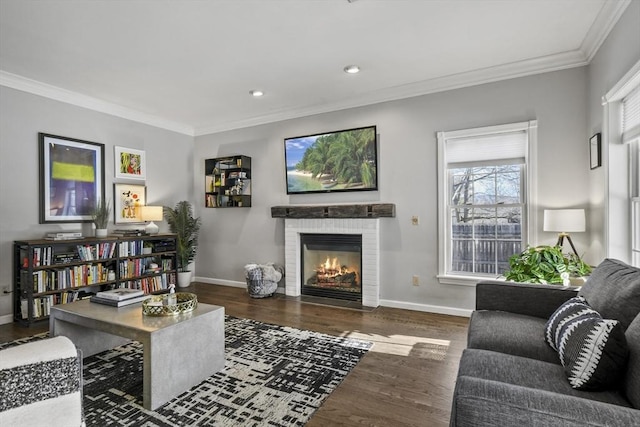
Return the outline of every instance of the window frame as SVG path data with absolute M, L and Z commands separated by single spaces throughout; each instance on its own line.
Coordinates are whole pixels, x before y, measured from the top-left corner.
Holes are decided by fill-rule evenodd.
M 468 274 L 453 274 L 449 271 L 452 241 L 451 230 L 451 206 L 449 202 L 449 171 L 446 153 L 446 144 L 448 140 L 464 138 L 470 138 L 524 131 L 527 138 L 521 184 L 522 200 L 524 207 L 522 214 L 522 237 L 523 245 L 532 244 L 537 226 L 537 216 L 533 214 L 537 205 L 537 184 L 536 173 L 537 155 L 536 151 L 537 143 L 537 120 L 531 121 L 451 131 L 437 132 L 438 156 L 438 241 L 439 254 L 437 279 L 442 284 L 473 286 L 481 279 L 497 278 L 497 274 L 472 273 Z

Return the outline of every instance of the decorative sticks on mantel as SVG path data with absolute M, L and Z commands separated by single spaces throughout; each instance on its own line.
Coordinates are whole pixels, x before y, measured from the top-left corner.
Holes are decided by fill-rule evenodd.
M 305 205 L 277 206 L 271 207 L 271 214 L 272 218 L 294 218 L 298 219 L 303 218 L 386 218 L 395 217 L 395 204 L 387 203 L 379 203 L 375 204 L 332 205 Z

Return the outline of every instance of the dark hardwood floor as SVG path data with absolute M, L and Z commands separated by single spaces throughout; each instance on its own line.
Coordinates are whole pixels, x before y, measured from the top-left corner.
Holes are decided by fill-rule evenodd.
M 255 319 L 260 321 L 341 336 L 349 336 L 374 342 L 374 346 L 313 416 L 307 426 L 312 427 L 329 426 L 448 426 L 452 395 L 460 357 L 466 343 L 468 319 L 464 318 L 382 307 L 367 312 L 302 303 L 280 295 L 264 299 L 251 299 L 245 289 L 205 284 L 195 283 L 184 291 L 196 293 L 200 302 L 224 306 L 227 315 Z M 48 330 L 48 324 L 44 322 L 30 327 L 24 327 L 14 324 L 0 325 L 0 343 Z

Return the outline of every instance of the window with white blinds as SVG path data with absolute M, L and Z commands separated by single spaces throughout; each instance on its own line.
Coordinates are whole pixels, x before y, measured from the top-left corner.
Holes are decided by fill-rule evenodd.
M 439 167 L 439 191 L 440 257 L 439 280 L 444 283 L 462 284 L 466 277 L 477 280 L 478 276 L 496 277 L 508 269 L 508 260 L 513 254 L 521 252 L 524 247 L 528 233 L 527 214 L 527 165 L 529 141 L 529 129 L 533 122 L 513 124 L 438 133 Z
M 635 88 L 632 92 L 622 99 L 621 105 L 622 109 L 621 113 L 622 119 L 621 127 L 622 133 L 622 142 L 629 142 L 637 138 L 640 138 L 640 86 Z

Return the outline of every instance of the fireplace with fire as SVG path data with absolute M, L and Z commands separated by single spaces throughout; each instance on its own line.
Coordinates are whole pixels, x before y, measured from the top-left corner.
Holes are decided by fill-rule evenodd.
M 356 234 L 300 234 L 301 250 L 301 294 L 306 295 L 340 299 L 354 301 L 361 301 L 362 293 L 361 267 L 362 263 L 362 235 Z

